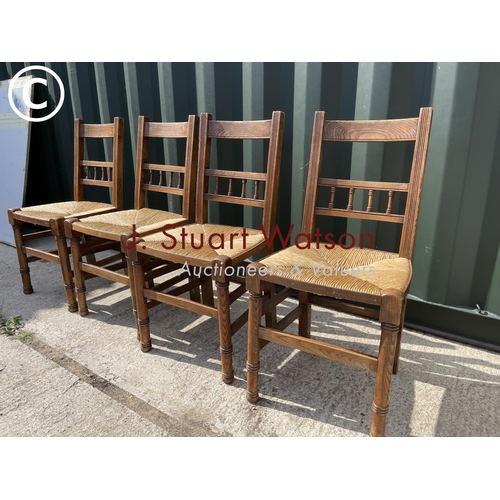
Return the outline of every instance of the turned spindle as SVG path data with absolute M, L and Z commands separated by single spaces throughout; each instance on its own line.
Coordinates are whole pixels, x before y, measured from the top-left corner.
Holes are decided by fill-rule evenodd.
M 333 185 L 331 188 L 329 204 L 328 203 L 328 208 L 333 208 L 334 204 L 334 200 L 336 188 Z
M 392 212 L 392 208 L 394 193 L 394 191 L 389 191 L 388 200 L 388 204 L 386 212 L 387 214 L 391 214 Z
M 260 181 L 258 180 L 257 179 L 254 183 L 254 192 L 253 199 L 258 199 L 258 194 Z
M 367 212 L 372 212 L 373 201 L 374 191 L 373 189 L 370 189 L 368 195 L 368 201 Z
M 353 201 L 355 190 L 355 188 L 349 188 L 349 198 L 348 203 L 347 210 L 352 210 L 353 208 Z

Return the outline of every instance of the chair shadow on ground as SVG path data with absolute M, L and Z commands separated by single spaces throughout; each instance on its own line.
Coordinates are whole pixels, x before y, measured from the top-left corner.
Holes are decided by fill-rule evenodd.
M 483 399 L 500 401 L 500 356 L 493 355 L 493 362 L 483 359 L 476 353 L 487 352 L 474 348 L 475 358 L 456 354 L 459 344 L 421 333 L 406 330 L 403 337 L 399 373 L 393 377 L 386 436 L 434 435 L 439 436 L 500 436 L 500 404 L 481 411 Z M 261 398 L 257 405 L 364 434 L 369 433 L 375 374 L 367 371 L 269 343 L 262 351 L 259 390 Z M 220 371 L 217 321 L 162 304 L 150 311 L 150 324 L 154 350 L 146 354 L 165 357 L 216 371 Z M 314 308 L 311 330 L 313 337 L 324 340 L 330 339 L 341 346 L 377 356 L 379 338 L 377 322 L 344 314 L 335 315 L 321 308 Z M 125 287 L 121 287 L 118 313 L 118 304 L 103 305 L 102 301 L 116 295 L 117 290 L 100 290 L 88 300 L 94 312 L 94 317 L 136 331 L 129 296 L 122 293 Z M 246 326 L 233 336 L 235 380 L 231 387 L 241 390 L 243 399 L 246 386 Z M 246 294 L 232 305 L 233 319 L 247 308 L 247 299 Z M 425 406 L 426 384 L 439 388 L 430 405 Z M 278 308 L 278 316 L 284 316 L 293 306 L 293 299 L 289 299 Z M 296 325 L 292 324 L 286 331 L 295 332 Z M 423 401 L 417 402 L 416 396 L 423 393 Z M 434 404 L 440 409 L 437 413 L 433 409 Z M 476 418 L 467 418 L 472 413 Z
M 393 377 L 386 436 L 430 435 L 445 436 L 500 436 L 500 355 L 474 348 L 465 348 L 457 343 L 413 331 L 404 331 L 399 373 Z M 364 434 L 369 432 L 375 375 L 367 371 L 269 343 L 261 352 L 260 399 L 257 406 L 319 421 L 340 428 Z M 160 356 L 220 372 L 218 332 L 216 320 L 161 304 L 150 311 L 153 350 L 143 355 Z M 0 271 L 1 280 L 14 286 L 4 288 L 0 301 L 4 302 L 5 312 L 22 313 L 25 322 L 34 317 L 40 309 L 60 309 L 65 299 L 58 268 L 54 268 L 42 283 L 33 275 L 35 295 L 23 296 L 17 268 L 9 258 Z M 316 307 L 313 313 L 312 335 L 333 340 L 339 345 L 376 355 L 379 341 L 378 326 L 374 321 L 342 314 L 336 315 Z M 88 318 L 122 327 L 135 343 L 135 325 L 128 288 L 99 278 L 88 281 L 90 316 L 80 319 L 83 326 Z M 233 336 L 235 380 L 231 388 L 241 391 L 241 397 L 245 398 L 246 326 Z M 246 309 L 248 300 L 246 294 L 233 305 L 233 318 Z M 426 387 L 434 386 L 434 399 L 426 407 Z M 294 302 L 290 298 L 277 311 L 282 317 Z M 222 391 L 232 389 L 221 382 Z M 50 267 L 52 263 L 39 263 Z

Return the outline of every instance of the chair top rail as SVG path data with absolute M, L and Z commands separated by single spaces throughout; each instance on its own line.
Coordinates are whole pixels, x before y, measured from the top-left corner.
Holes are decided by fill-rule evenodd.
M 271 120 L 258 120 L 256 121 L 242 121 L 238 122 L 228 121 L 210 121 L 208 127 L 208 138 L 229 139 L 269 139 L 271 134 Z
M 88 138 L 114 138 L 115 128 L 113 123 L 107 124 L 86 124 L 82 123 L 80 126 L 80 136 Z
M 157 122 L 145 122 L 144 127 L 144 136 L 151 138 L 186 138 L 188 134 L 188 122 L 173 122 L 169 123 Z
M 360 120 L 354 121 L 332 120 L 325 120 L 325 124 L 322 137 L 323 141 L 354 142 L 398 142 L 415 141 L 417 133 L 418 118 L 409 118 L 405 119 L 383 120 Z

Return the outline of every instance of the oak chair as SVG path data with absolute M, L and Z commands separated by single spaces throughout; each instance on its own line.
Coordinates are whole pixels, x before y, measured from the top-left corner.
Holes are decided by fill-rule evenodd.
M 80 220 L 76 217 L 68 218 L 65 223 L 65 232 L 70 241 L 78 300 L 79 313 L 83 316 L 88 314 L 85 280 L 98 276 L 130 286 L 128 267 L 124 254 L 121 250 L 122 240 L 126 241 L 131 234 L 139 236 L 162 229 L 167 224 L 176 227 L 193 221 L 195 202 L 194 196 L 198 147 L 199 117 L 190 114 L 186 122 L 149 122 L 148 118 L 140 116 L 138 120 L 138 128 L 134 201 L 134 209 L 118 211 L 90 217 Z M 148 163 L 148 147 L 150 138 L 165 139 L 185 139 L 185 162 L 182 166 Z M 147 192 L 153 192 L 180 196 L 182 200 L 181 213 L 159 210 L 145 207 Z M 82 260 L 84 256 L 116 249 L 116 252 L 100 260 L 89 263 Z M 147 270 L 153 272 L 162 263 L 157 260 L 148 260 Z M 84 237 L 93 237 L 89 242 Z M 147 280 L 152 283 L 153 277 Z
M 230 384 L 234 378 L 232 363 L 232 345 L 231 338 L 247 321 L 247 311 L 231 323 L 230 305 L 246 292 L 244 280 L 240 275 L 239 287 L 229 292 L 230 280 L 237 280 L 238 270 L 233 267 L 260 251 L 268 251 L 262 230 L 208 223 L 208 203 L 223 203 L 227 210 L 235 204 L 262 208 L 262 224 L 268 235 L 275 222 L 277 194 L 284 124 L 283 112 L 274 111 L 271 119 L 255 121 L 213 121 L 208 113 L 202 113 L 200 119 L 200 142 L 197 181 L 196 223 L 163 232 L 159 232 L 142 237 L 134 248 L 128 248 L 127 255 L 132 265 L 132 291 L 137 309 L 138 334 L 142 351 L 147 352 L 152 348 L 149 324 L 148 309 L 161 303 L 172 305 L 218 319 L 220 347 L 222 362 L 222 381 Z M 267 166 L 263 173 L 231 170 L 210 167 L 211 144 L 213 140 L 268 140 Z M 172 264 L 168 271 L 199 268 L 199 278 L 191 274 L 186 284 L 174 287 L 178 283 L 186 279 L 186 273 L 181 272 L 152 288 L 146 287 L 145 258 L 153 257 Z M 189 289 L 198 300 L 179 296 Z M 217 302 L 214 307 L 213 280 L 217 293 Z
M 376 372 L 371 427 L 371 436 L 384 436 L 391 378 L 397 369 L 407 294 L 412 272 L 411 263 L 431 122 L 432 108 L 422 108 L 418 118 L 372 121 L 347 121 L 325 120 L 325 112 L 316 112 L 314 124 L 302 227 L 303 238 L 299 246 L 289 247 L 273 254 L 247 267 L 247 286 L 250 295 L 249 306 L 247 367 L 247 400 L 253 404 L 259 400 L 258 385 L 260 351 L 269 341 Z M 331 179 L 320 176 L 323 148 L 325 141 L 364 142 L 390 142 L 411 141 L 415 142 L 412 166 L 409 183 Z M 379 320 L 381 324 L 381 335 L 378 358 L 311 338 L 311 304 L 322 306 Z M 392 222 L 403 225 L 398 254 L 372 249 L 317 243 L 315 239 L 316 217 L 322 215 Z M 271 328 L 260 325 L 262 313 L 291 295 L 294 291 L 298 291 L 298 306 Z M 407 193 L 405 215 L 393 214 L 392 205 L 395 192 Z M 366 210 L 353 210 L 353 194 L 360 189 L 368 191 Z M 387 196 L 387 207 L 383 213 L 374 211 L 373 198 L 376 190 Z M 341 188 L 350 191 L 347 208 L 335 207 L 335 195 Z M 269 300 L 264 300 L 263 292 L 270 282 L 284 287 L 282 291 Z M 329 201 L 327 206 L 320 206 L 318 194 L 319 187 L 329 189 Z M 337 272 L 318 272 L 317 266 L 321 262 L 336 266 Z M 298 318 L 298 335 L 282 331 Z M 313 242 L 308 249 L 308 237 Z M 364 273 L 367 266 L 371 271 Z
M 28 263 L 42 259 L 60 264 L 69 311 L 76 312 L 78 308 L 75 296 L 75 290 L 64 229 L 64 221 L 66 217 L 76 217 L 83 218 L 91 215 L 111 212 L 122 208 L 123 172 L 123 137 L 124 123 L 122 118 L 115 117 L 113 124 L 86 124 L 80 119 L 75 119 L 74 126 L 74 201 L 61 202 L 22 208 L 8 209 L 8 217 L 13 229 L 24 293 L 30 295 L 33 291 Z M 109 139 L 113 139 L 113 156 L 111 162 L 84 160 L 85 138 Z M 84 194 L 85 185 L 110 189 L 110 203 L 85 201 Z M 53 252 L 27 246 L 30 241 L 55 236 L 57 248 Z M 51 228 L 26 235 L 24 223 Z M 91 254 L 88 259 L 93 260 Z

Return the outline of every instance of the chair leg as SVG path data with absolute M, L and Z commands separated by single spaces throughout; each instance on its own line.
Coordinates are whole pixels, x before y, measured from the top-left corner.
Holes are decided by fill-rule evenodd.
M 150 322 L 147 304 L 147 300 L 144 296 L 143 290 L 146 286 L 144 271 L 144 260 L 138 257 L 136 249 L 128 252 L 128 258 L 131 263 L 131 275 L 130 287 L 133 297 L 132 302 L 136 309 L 136 322 L 138 329 L 138 339 L 140 343 L 141 350 L 148 353 L 152 348 L 149 324 Z
M 395 359 L 393 369 L 393 374 L 397 374 L 399 366 L 399 362 L 401 346 L 402 336 L 402 332 L 404 325 L 405 310 L 406 308 L 407 299 L 405 298 L 402 310 L 401 317 L 400 327 L 399 327 L 397 343 L 396 348 Z
M 137 334 L 137 340 L 140 341 L 139 329 L 138 320 L 138 314 L 137 310 L 136 299 L 134 291 L 134 280 L 132 264 L 130 260 L 127 255 L 124 256 L 126 260 L 127 268 L 126 266 L 127 274 L 129 278 L 129 287 L 131 298 L 132 306 L 132 310 L 135 322 Z
M 247 383 L 246 398 L 248 402 L 255 403 L 259 400 L 258 383 L 260 364 L 260 343 L 258 335 L 258 329 L 261 323 L 262 311 L 263 294 L 260 289 L 260 283 L 257 276 L 251 278 L 247 281 L 250 296 L 249 300 L 247 354 Z
M 310 338 L 311 323 L 311 305 L 309 299 L 309 293 L 301 291 L 299 291 L 299 305 L 303 307 L 302 312 L 299 317 L 299 325 L 298 334 L 303 337 Z
M 86 290 L 84 274 L 80 268 L 80 264 L 82 261 L 81 246 L 81 239 L 77 236 L 72 236 L 70 240 L 74 274 L 75 278 L 77 297 L 78 295 L 78 307 L 80 316 L 86 316 L 89 312 L 86 299 Z
M 24 223 L 17 221 L 10 225 L 12 225 L 18 259 L 20 272 L 23 285 L 23 290 L 24 294 L 32 294 L 33 290 L 30 275 L 30 271 L 27 259 L 27 254 L 23 251 L 24 241 L 23 229 Z M 9 212 L 9 219 L 11 214 Z
M 122 263 L 124 266 L 124 275 L 128 277 L 130 276 L 129 271 L 129 267 L 128 262 L 125 255 L 122 253 L 121 257 Z M 154 280 L 153 282 L 153 287 L 154 285 Z
M 88 254 L 85 256 L 86 262 L 92 265 L 96 265 L 97 261 L 94 253 L 90 253 L 92 254 Z M 89 238 L 85 235 L 83 234 L 80 236 L 81 238 L 82 243 L 86 242 Z
M 55 219 L 50 221 L 51 228 L 55 238 L 61 269 L 68 307 L 68 311 L 73 313 L 78 311 L 78 306 L 75 293 L 75 289 L 69 256 L 67 240 L 64 231 L 64 219 Z
M 81 235 L 72 229 L 72 223 L 79 220 L 71 218 L 65 220 L 64 224 L 66 237 L 70 240 L 72 260 L 73 262 L 73 269 L 78 299 L 78 307 L 80 316 L 84 316 L 88 315 L 88 310 L 86 298 L 86 288 L 84 275 L 80 267 L 82 260 L 81 244 L 82 240 Z
M 191 301 L 199 303 L 201 302 L 201 298 L 199 286 L 198 287 L 190 289 L 189 291 L 190 299 Z M 197 279 L 195 276 L 191 275 L 190 277 L 189 275 L 188 281 L 191 282 L 195 281 Z
M 266 325 L 268 327 L 275 327 L 277 322 L 277 315 L 276 306 L 274 306 L 266 313 L 265 317 Z M 275 284 L 273 283 L 268 282 L 267 284 L 266 282 L 266 287 L 269 293 L 269 299 L 273 298 L 275 294 Z
M 227 384 L 233 383 L 234 375 L 232 363 L 232 356 L 233 352 L 232 343 L 230 309 L 229 286 L 230 282 L 225 270 L 232 265 L 231 259 L 226 256 L 218 256 L 212 260 L 212 275 L 214 278 L 217 290 L 217 306 L 218 312 L 219 334 L 220 348 L 222 367 L 222 381 Z
M 397 342 L 398 340 L 398 333 L 400 326 L 387 323 L 382 323 L 381 328 L 381 337 L 375 385 L 375 390 L 372 408 L 371 435 L 375 437 L 380 437 L 385 435 L 386 418 L 389 407 L 389 395 Z
M 155 286 L 154 279 L 151 279 L 146 282 L 146 288 L 152 289 Z M 143 260 L 144 264 L 145 264 L 149 263 L 152 259 L 151 256 L 147 255 L 145 255 Z
M 68 311 L 73 313 L 78 311 L 78 306 L 76 298 L 75 289 L 69 257 L 66 237 L 63 235 L 56 235 L 55 237 L 59 256 L 64 285 L 68 306 Z
M 214 298 L 212 280 L 210 277 L 206 277 L 203 281 L 202 286 L 201 284 L 202 298 L 203 304 L 208 306 L 210 307 L 214 307 Z

